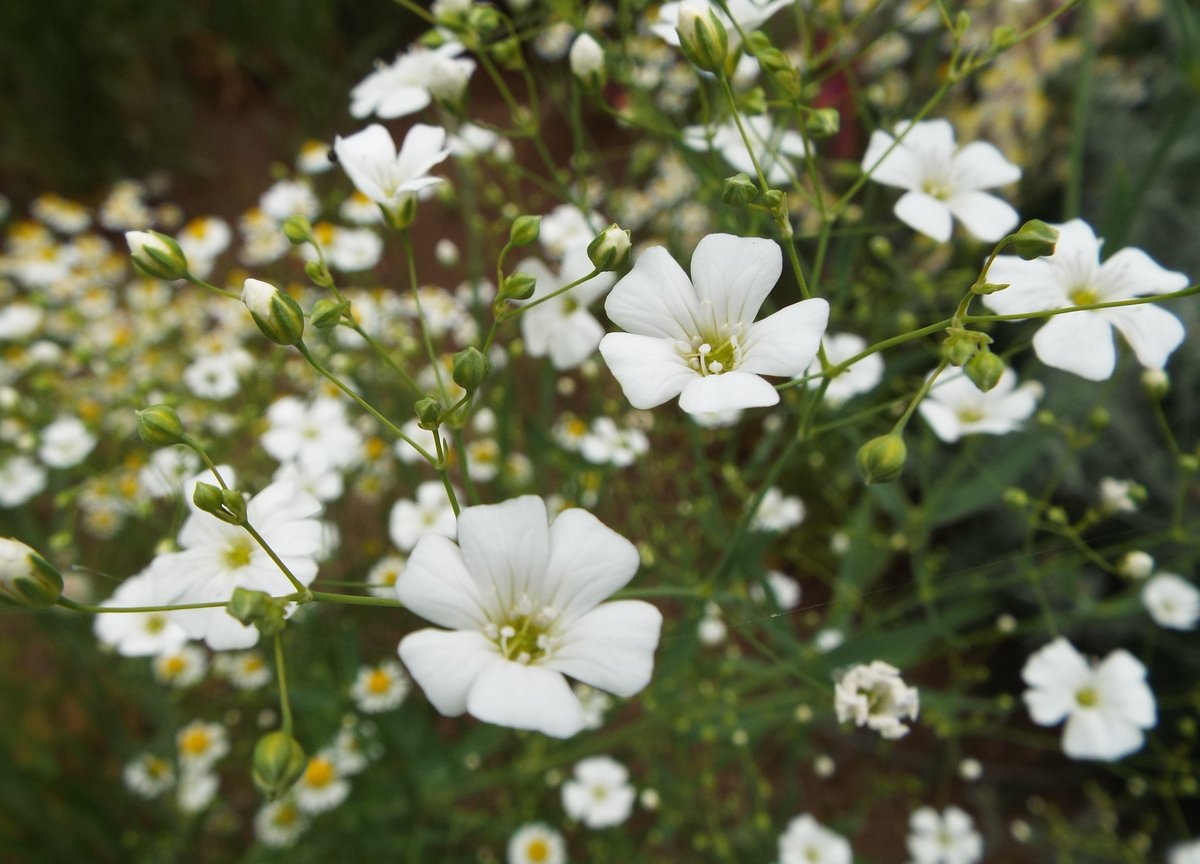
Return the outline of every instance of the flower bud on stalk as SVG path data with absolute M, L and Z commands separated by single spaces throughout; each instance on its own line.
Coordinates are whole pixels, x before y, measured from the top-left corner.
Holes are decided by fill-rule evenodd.
M 1023 260 L 1030 260 L 1054 254 L 1059 232 L 1043 221 L 1034 219 L 1025 222 L 1014 236 L 1012 243 L 1014 250 Z
M 238 490 L 223 489 L 210 483 L 198 482 L 193 493 L 193 502 L 197 508 L 229 524 L 240 525 L 245 523 L 247 514 L 245 500 Z
M 256 627 L 262 636 L 269 637 L 283 630 L 286 625 L 286 613 L 281 601 L 275 599 L 265 592 L 238 587 L 234 589 L 226 608 L 229 615 L 244 625 Z
M 515 219 L 510 230 L 509 245 L 513 247 L 527 246 L 535 242 L 540 234 L 541 216 L 523 215 Z
M 870 440 L 860 448 L 857 454 L 857 464 L 866 484 L 887 483 L 896 480 L 902 472 L 907 456 L 907 448 L 901 436 L 893 432 Z
M 631 255 L 631 240 L 629 231 L 622 229 L 614 222 L 593 239 L 587 248 L 587 254 L 596 269 L 602 272 L 616 271 L 626 266 Z
M 725 179 L 722 192 L 722 201 L 733 206 L 745 206 L 754 202 L 758 197 L 759 191 L 756 185 L 746 173 L 741 173 Z
M 255 785 L 269 801 L 275 801 L 284 795 L 295 783 L 304 771 L 307 763 L 307 757 L 301 745 L 287 732 L 276 730 L 261 737 L 255 746 L 252 765 L 252 777 Z
M 426 396 L 414 404 L 414 411 L 418 420 L 418 425 L 422 428 L 428 430 L 436 429 L 442 419 L 442 408 L 438 400 L 431 396 Z
M 304 327 L 304 316 L 299 304 L 293 299 L 270 284 L 253 278 L 245 279 L 242 299 L 263 335 L 276 344 L 285 345 L 296 345 L 302 340 Z
M 488 362 L 486 357 L 476 348 L 472 346 L 457 352 L 453 357 L 452 376 L 454 382 L 468 392 L 476 390 L 488 374 Z
M 63 582 L 60 572 L 35 550 L 23 543 L 11 538 L 0 538 L 0 597 L 20 605 L 35 608 L 44 608 L 54 605 L 62 594 Z
M 1005 371 L 1005 363 L 987 348 L 983 346 L 964 366 L 964 372 L 980 391 L 987 392 L 994 388 Z
M 685 1 L 680 8 L 677 27 L 681 49 L 689 61 L 702 70 L 719 74 L 723 69 L 729 53 L 728 35 L 721 19 L 712 7 L 704 8 Z
M 600 45 L 590 34 L 582 33 L 575 40 L 569 52 L 569 61 L 572 72 L 586 85 L 595 89 L 603 87 L 606 79 L 605 58 L 604 51 Z
M 185 278 L 189 271 L 187 260 L 179 244 L 170 236 L 154 231 L 128 231 L 125 235 L 134 264 L 146 274 L 154 278 L 166 280 L 175 280 Z
M 138 423 L 138 433 L 142 441 L 149 445 L 161 447 L 184 443 L 186 438 L 181 421 L 174 409 L 164 404 L 158 404 L 136 412 Z
M 506 299 L 519 300 L 525 300 L 530 298 L 534 292 L 536 285 L 536 277 L 526 273 L 518 271 L 511 274 L 504 279 L 501 288 L 501 296 Z
M 349 310 L 351 304 L 347 301 L 339 301 L 328 298 L 323 298 L 314 304 L 311 314 L 312 323 L 317 329 L 326 330 L 335 327 Z
M 315 242 L 311 223 L 306 217 L 299 215 L 293 215 L 284 221 L 282 228 L 283 233 L 288 241 L 293 245 L 299 246 L 311 242 Z

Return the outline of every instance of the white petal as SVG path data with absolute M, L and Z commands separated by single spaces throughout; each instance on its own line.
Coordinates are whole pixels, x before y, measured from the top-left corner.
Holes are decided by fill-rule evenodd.
M 630 333 L 686 341 L 699 333 L 698 306 L 695 290 L 687 276 L 664 247 L 651 247 L 639 256 L 632 270 L 614 286 L 605 303 L 605 311 L 613 322 Z
M 431 100 L 429 92 L 422 87 L 408 86 L 394 89 L 380 101 L 374 113 L 382 119 L 392 119 L 414 113 L 423 109 L 428 106 Z M 360 117 L 366 116 L 368 111 L 354 115 L 352 110 L 353 116 Z
M 972 142 L 962 147 L 953 157 L 953 169 L 955 180 L 963 189 L 985 189 L 1012 184 L 1021 178 L 1021 169 L 1008 161 L 994 145 L 984 142 Z
M 871 173 L 871 179 L 882 184 L 905 189 L 913 189 L 918 187 L 921 181 L 919 166 L 912 153 L 899 145 L 884 158 L 884 155 L 892 145 L 895 139 L 887 133 L 877 130 L 872 133 L 866 153 L 862 161 L 862 170 L 867 173 L 882 157 L 883 161 Z
M 640 560 L 636 547 L 628 540 L 608 527 L 586 510 L 571 508 L 560 513 L 550 527 L 550 554 L 547 568 L 547 584 L 553 591 L 546 594 L 546 602 L 569 618 L 580 615 L 592 609 L 613 593 L 626 585 L 636 573 Z
M 792 377 L 802 374 L 814 358 L 828 322 L 829 304 L 825 299 L 815 298 L 791 305 L 753 324 L 746 342 L 743 359 L 738 365 L 737 370 L 762 375 L 776 375 Z
M 501 608 L 515 609 L 524 596 L 537 603 L 545 596 L 545 578 L 550 549 L 548 517 L 544 500 L 539 496 L 526 495 L 497 504 L 468 507 L 461 512 L 458 522 L 458 540 L 467 569 L 485 591 L 493 585 Z
M 1071 716 L 1066 725 L 1063 737 L 1063 748 L 1066 755 L 1076 759 L 1091 759 L 1103 761 L 1114 761 L 1141 748 L 1144 738 L 1142 731 L 1122 718 L 1097 709 L 1078 711 Z
M 782 253 L 777 243 L 770 239 L 741 237 L 719 233 L 705 236 L 696 247 L 691 264 L 692 282 L 701 305 L 700 320 L 714 331 L 722 324 L 751 323 L 766 297 L 774 287 L 782 271 Z M 705 308 L 706 303 L 711 304 L 711 314 Z
M 1102 313 L 1122 334 L 1143 366 L 1154 369 L 1163 369 L 1170 355 L 1185 340 L 1185 330 L 1179 319 L 1163 308 L 1147 304 L 1106 310 Z
M 947 443 L 953 443 L 957 441 L 962 433 L 961 423 L 956 413 L 950 408 L 940 402 L 927 398 L 919 402 L 918 409 L 919 413 L 938 438 Z
M 445 631 L 425 629 L 405 636 L 399 644 L 399 656 L 411 675 L 437 710 L 445 716 L 459 716 L 467 710 L 468 693 L 484 666 L 498 657 L 495 646 L 477 631 Z
M 1006 202 L 994 196 L 981 192 L 968 192 L 954 196 L 946 203 L 953 215 L 959 219 L 971 234 L 982 240 L 995 243 L 1017 226 L 1020 217 L 1017 211 Z
M 599 349 L 606 363 L 620 384 L 627 399 L 635 408 L 646 409 L 655 407 L 679 395 L 690 380 L 698 377 L 699 373 L 689 367 L 676 350 L 672 339 L 622 333 L 609 333 L 601 339 Z
M 1034 336 L 1033 345 L 1038 358 L 1048 366 L 1073 373 L 1089 380 L 1098 381 L 1109 379 L 1114 371 L 1116 358 L 1110 324 L 1104 317 L 1093 312 L 1083 311 L 1062 314 L 1051 318 Z
M 335 137 L 334 149 L 339 162 L 359 191 L 374 201 L 385 203 L 390 199 L 392 190 L 388 189 L 387 177 L 396 158 L 395 145 L 388 130 L 380 124 L 373 124 L 364 130 L 346 138 Z
M 988 281 L 994 284 L 1005 284 L 1009 287 L 981 297 L 986 306 L 998 314 L 1014 314 L 1041 311 L 1073 305 L 1068 294 L 1070 287 L 1063 282 L 1060 275 L 1047 259 L 1023 260 L 1016 256 L 999 256 L 988 271 Z
M 1164 269 L 1138 248 L 1126 248 L 1117 252 L 1101 265 L 1097 279 L 1104 287 L 1101 292 L 1106 299 L 1124 299 L 1138 295 L 1171 293 L 1188 287 L 1189 279 L 1185 274 Z
M 255 646 L 259 640 L 259 632 L 256 627 L 244 625 L 230 616 L 223 607 L 210 609 L 178 610 L 171 613 L 169 618 L 176 623 L 193 639 L 203 639 L 210 648 L 215 651 L 244 649 Z
M 649 683 L 653 669 L 653 655 L 658 642 L 662 619 L 661 613 L 652 605 L 641 601 L 627 600 L 602 604 L 571 624 L 562 644 L 555 652 L 548 666 L 600 690 L 626 697 L 636 694 Z
M 402 178 L 406 180 L 424 175 L 435 165 L 441 162 L 450 154 L 445 148 L 446 133 L 445 128 L 416 123 L 407 133 L 396 160 Z
M 1118 649 L 1107 656 L 1096 669 L 1096 682 L 1101 694 L 1102 703 L 1118 712 L 1129 721 L 1143 728 L 1152 728 L 1157 722 L 1156 704 L 1152 693 L 1145 681 L 1147 671 L 1145 666 L 1126 650 Z
M 448 538 L 435 534 L 426 534 L 418 542 L 395 586 L 396 596 L 411 611 L 434 624 L 454 629 L 480 629 L 487 624 L 490 606 L 486 603 L 479 584 L 468 570 L 458 546 Z
M 715 375 L 694 377 L 684 388 L 680 396 L 680 407 L 688 413 L 697 414 L 720 412 L 741 408 L 770 406 L 779 403 L 779 396 L 775 388 L 759 376 L 737 370 Z
M 567 738 L 581 731 L 584 725 L 582 707 L 561 673 L 539 666 L 529 666 L 495 657 L 480 672 L 468 695 L 467 709 L 471 715 L 483 721 L 512 728 L 538 731 L 553 737 Z
M 594 353 L 605 333 L 603 328 L 595 318 L 584 309 L 578 309 L 566 318 L 560 318 L 550 340 L 549 354 L 553 367 L 558 370 L 573 369 L 581 364 Z
M 952 222 L 951 213 L 946 204 L 922 192 L 910 191 L 903 195 L 897 202 L 894 208 L 896 217 L 915 230 L 941 242 L 945 242 L 950 239 L 952 231 Z

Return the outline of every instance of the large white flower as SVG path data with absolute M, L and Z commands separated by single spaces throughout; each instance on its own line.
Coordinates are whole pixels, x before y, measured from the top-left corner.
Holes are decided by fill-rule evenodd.
M 153 577 L 160 583 L 166 603 L 194 603 L 228 601 L 237 587 L 280 595 L 293 593 L 292 584 L 266 553 L 243 528 L 220 521 L 208 513 L 193 509 L 184 523 L 177 538 L 182 551 L 158 556 L 151 564 Z M 316 556 L 321 545 L 320 502 L 290 483 L 274 482 L 247 502 L 247 519 L 303 585 L 311 584 L 317 573 Z M 170 614 L 193 639 L 204 639 L 213 650 L 244 649 L 258 643 L 258 629 L 240 623 L 219 606 L 211 609 L 182 610 Z
M 903 122 L 894 127 L 896 138 L 880 130 L 873 132 L 861 167 L 876 182 L 907 190 L 895 204 L 894 215 L 913 229 L 941 242 L 949 241 L 952 231 L 952 217 L 958 218 L 972 234 L 984 241 L 996 242 L 1018 224 L 1019 215 L 1008 203 L 982 190 L 1014 183 L 1021 177 L 1020 169 L 1007 161 L 996 147 L 985 142 L 974 142 L 961 148 L 956 147 L 954 130 L 946 120 Z M 903 139 L 889 152 L 895 141 L 908 130 Z
M 360 192 L 389 211 L 393 211 L 402 206 L 407 198 L 442 182 L 442 178 L 429 176 L 428 172 L 447 157 L 451 151 L 445 148 L 446 132 L 441 128 L 416 123 L 408 132 L 398 153 L 391 135 L 383 125 L 374 124 L 347 138 L 336 137 L 334 148 L 340 164 Z
M 611 273 L 602 273 L 561 295 L 539 303 L 521 314 L 521 329 L 530 357 L 548 356 L 556 370 L 567 370 L 577 367 L 593 354 L 604 335 L 604 329 L 588 310 L 589 305 L 603 295 L 612 285 L 613 279 Z M 567 251 L 557 277 L 540 260 L 528 259 L 518 265 L 518 269 L 535 277 L 537 281 L 531 301 L 537 301 L 575 280 L 586 276 L 595 269 L 587 255 L 585 245 L 576 245 Z
M 1010 286 L 982 298 L 986 305 L 999 314 L 1015 314 L 1129 299 L 1137 296 L 1163 294 L 1181 290 L 1190 283 L 1186 274 L 1165 270 L 1139 249 L 1127 247 L 1100 263 L 1101 241 L 1086 222 L 1076 219 L 1056 227 L 1059 233 L 1054 255 L 1027 261 L 1015 256 L 1000 256 L 989 270 L 989 282 Z M 1066 313 L 1049 318 L 1034 336 L 1033 345 L 1039 359 L 1047 365 L 1096 381 L 1109 379 L 1117 361 L 1111 328 L 1120 331 L 1144 367 L 1162 370 L 1170 354 L 1183 342 L 1185 331 L 1178 318 L 1156 305 L 1146 304 Z
M 419 541 L 396 587 L 397 596 L 411 611 L 448 630 L 424 629 L 408 635 L 400 642 L 399 655 L 437 710 L 450 717 L 468 713 L 486 722 L 568 738 L 584 728 L 584 713 L 564 674 L 618 696 L 632 696 L 649 683 L 662 617 L 653 605 L 635 600 L 600 602 L 631 580 L 640 562 L 636 548 L 583 509 L 566 509 L 549 524 L 545 502 L 540 497 L 524 496 L 500 504 L 464 508 L 458 520 L 458 543 L 437 535 L 427 535 Z
M 989 391 L 982 391 L 964 374 L 958 370 L 944 374 L 932 387 L 917 409 L 940 440 L 951 443 L 969 434 L 1006 434 L 1020 428 L 1023 422 L 1033 414 L 1042 392 L 1042 386 L 1036 382 L 1026 382 L 1018 387 L 1016 375 L 1006 367 L 995 386 Z
M 1033 720 L 1040 725 L 1050 726 L 1066 720 L 1063 741 L 1064 752 L 1071 758 L 1114 761 L 1141 748 L 1144 741 L 1143 730 L 1156 726 L 1157 715 L 1155 698 L 1145 679 L 1146 670 L 1143 664 L 1123 649 L 1112 652 L 1098 665 L 1093 665 L 1064 638 L 1060 637 L 1030 656 L 1022 672 L 1023 681 L 1030 686 L 1023 697 Z
M 738 408 L 775 405 L 779 400 L 778 392 L 761 375 L 796 377 L 812 362 L 827 323 L 829 307 L 824 299 L 812 299 L 793 304 L 755 323 L 754 318 L 782 272 L 782 253 L 772 240 L 715 234 L 702 238 L 693 255 L 690 280 L 664 247 L 651 247 L 640 256 L 632 270 L 613 288 L 604 305 L 610 319 L 628 332 L 607 334 L 599 349 L 630 402 L 637 408 L 652 408 L 679 395 L 681 408 L 690 413 L 720 412 Z

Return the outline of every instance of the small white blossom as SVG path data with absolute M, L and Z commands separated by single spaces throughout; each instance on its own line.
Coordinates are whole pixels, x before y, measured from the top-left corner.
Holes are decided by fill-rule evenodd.
M 95 446 L 97 440 L 79 419 L 72 417 L 63 417 L 53 422 L 43 429 L 38 454 L 44 464 L 53 468 L 66 468 L 74 466 L 82 462 Z
M 999 435 L 1018 430 L 1034 412 L 1043 389 L 1038 382 L 1026 382 L 1018 387 L 1016 375 L 1006 367 L 995 385 L 990 391 L 983 392 L 960 370 L 946 372 L 936 381 L 918 407 L 918 411 L 939 439 L 948 443 L 956 442 L 963 436 L 974 434 L 988 434 Z
M 562 790 L 563 807 L 570 817 L 592 829 L 611 827 L 621 824 L 629 818 L 637 795 L 635 788 L 628 781 L 628 771 L 618 762 L 606 755 L 583 760 L 575 765 L 572 778 L 563 783 Z
M 443 485 L 437 481 L 428 481 L 417 487 L 415 500 L 399 500 L 392 508 L 389 519 L 389 535 L 395 545 L 405 551 L 412 550 L 425 534 L 434 534 L 453 539 L 456 533 L 456 518 Z
M 958 807 L 949 806 L 940 814 L 930 807 L 923 807 L 914 812 L 910 818 L 910 830 L 906 843 L 914 864 L 974 864 L 982 859 L 983 853 L 982 837 L 976 829 L 970 816 Z
M 294 845 L 300 836 L 308 828 L 308 819 L 291 798 L 286 798 L 281 800 L 265 804 L 256 815 L 254 822 L 256 836 L 260 843 L 271 848 L 285 848 Z
M 803 814 L 790 821 L 785 831 L 779 840 L 779 864 L 852 864 L 852 852 L 849 842 L 842 836 L 824 827 L 811 814 Z
M 883 360 L 878 352 L 864 357 L 839 374 L 831 378 L 824 394 L 824 399 L 833 407 L 838 407 L 856 395 L 870 391 L 883 379 Z M 867 346 L 866 340 L 854 333 L 828 334 L 822 341 L 828 363 L 835 366 L 861 353 Z M 805 376 L 818 376 L 821 371 L 820 361 L 815 359 L 804 372 Z M 823 378 L 815 377 L 807 382 L 810 389 L 820 388 Z
M 334 809 L 344 802 L 350 791 L 350 783 L 341 776 L 335 757 L 332 753 L 323 751 L 309 758 L 304 772 L 293 788 L 292 794 L 299 809 L 304 813 L 314 815 Z
M 175 772 L 169 762 L 144 752 L 123 767 L 122 777 L 124 784 L 131 792 L 145 799 L 154 799 L 172 787 L 175 781 Z
M 445 159 L 450 151 L 445 149 L 446 133 L 443 128 L 417 124 L 409 130 L 399 151 L 387 129 L 376 124 L 346 138 L 336 137 L 334 148 L 342 167 L 360 192 L 386 209 L 393 212 L 404 205 L 405 200 L 443 181 L 440 177 L 428 176 L 428 171 Z
M 359 669 L 350 692 L 351 697 L 360 711 L 367 714 L 387 712 L 396 708 L 405 700 L 410 688 L 409 679 L 398 662 L 389 659 L 375 666 L 364 666 Z
M 507 850 L 507 864 L 564 864 L 567 860 L 565 841 L 561 833 L 542 823 L 529 823 L 518 828 L 510 838 Z
M 1173 573 L 1161 572 L 1147 581 L 1141 593 L 1141 599 L 1152 619 L 1162 627 L 1177 630 L 1194 630 L 1200 620 L 1200 590 L 1182 577 Z
M 203 680 L 208 670 L 208 659 L 204 651 L 197 646 L 186 644 L 174 649 L 166 648 L 154 658 L 152 665 L 154 676 L 160 683 L 177 688 L 186 688 L 194 685 Z
M 185 771 L 205 770 L 211 767 L 214 762 L 228 754 L 230 748 L 227 730 L 223 725 L 196 720 L 181 729 L 176 736 L 179 762 Z
M 786 496 L 776 487 L 770 487 L 763 497 L 750 524 L 752 530 L 768 532 L 781 532 L 790 530 L 804 522 L 805 510 L 802 500 L 795 496 Z
M 902 721 L 916 719 L 919 711 L 918 690 L 905 684 L 898 669 L 877 659 L 870 664 L 855 666 L 838 681 L 835 688 L 835 708 L 839 722 L 852 720 L 860 727 L 865 726 L 880 733 L 883 738 L 897 739 L 907 735 L 910 730 Z

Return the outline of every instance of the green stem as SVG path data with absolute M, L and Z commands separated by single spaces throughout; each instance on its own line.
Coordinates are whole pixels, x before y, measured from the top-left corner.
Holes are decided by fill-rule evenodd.
M 369 606 L 395 608 L 405 608 L 403 603 L 398 600 L 384 597 L 353 595 L 314 591 L 312 595 L 314 599 L 323 602 L 330 602 L 346 605 Z
M 293 720 L 287 686 L 286 667 L 283 655 L 281 633 L 277 631 L 274 635 L 274 650 L 279 691 L 280 706 L 282 721 L 282 731 L 290 737 L 293 727 Z
M 408 229 L 400 231 L 401 238 L 407 261 L 407 269 L 411 292 L 417 313 L 422 335 L 422 340 L 430 363 L 433 368 L 442 400 L 448 399 L 448 391 L 445 384 L 442 370 L 434 349 L 428 323 L 421 304 L 415 265 L 415 260 Z
M 306 602 L 311 599 L 312 593 L 292 572 L 266 541 L 249 522 L 245 521 L 241 525 L 252 537 L 267 554 L 275 564 L 287 578 L 299 595 L 303 598 L 300 602 Z

